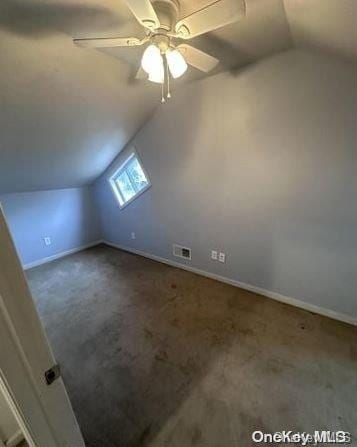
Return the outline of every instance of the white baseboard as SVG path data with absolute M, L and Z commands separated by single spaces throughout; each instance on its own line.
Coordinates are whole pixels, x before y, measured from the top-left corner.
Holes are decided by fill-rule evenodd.
M 159 262 L 204 276 L 233 286 L 238 287 L 283 303 L 291 305 L 305 310 L 314 313 L 340 321 L 356 326 L 357 326 L 357 318 L 350 316 L 328 309 L 317 306 L 295 298 L 288 297 L 278 293 L 274 292 L 226 277 L 212 273 L 174 261 L 128 247 L 112 243 L 103 239 L 102 243 L 112 247 L 145 257 L 153 260 Z
M 51 262 L 55 260 L 86 249 L 97 245 L 103 242 L 102 240 L 98 240 L 91 243 L 78 247 L 58 253 L 54 255 L 37 260 L 23 265 L 23 269 L 26 270 L 39 266 L 43 264 Z

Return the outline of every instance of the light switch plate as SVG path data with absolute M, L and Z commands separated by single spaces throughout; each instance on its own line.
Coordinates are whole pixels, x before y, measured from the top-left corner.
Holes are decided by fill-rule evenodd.
M 226 257 L 225 253 L 221 252 L 220 251 L 219 256 L 218 258 L 219 262 L 225 263 L 226 259 Z
M 218 252 L 216 250 L 212 250 L 211 253 L 211 259 L 213 260 L 217 260 L 218 258 Z
M 131 232 L 131 239 L 134 240 L 136 239 L 136 235 L 135 232 Z

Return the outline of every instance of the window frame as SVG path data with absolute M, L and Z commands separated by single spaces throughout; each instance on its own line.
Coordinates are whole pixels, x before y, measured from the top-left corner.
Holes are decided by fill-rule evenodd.
M 146 170 L 140 157 L 135 148 L 133 148 L 125 158 L 123 162 L 119 166 L 114 168 L 113 172 L 108 179 L 116 200 L 121 210 L 131 203 L 151 187 L 151 182 Z M 126 202 L 120 189 L 116 183 L 116 179 L 125 171 L 135 191 L 135 187 L 130 175 L 125 169 L 127 165 L 131 162 L 133 158 L 136 158 L 145 176 L 147 181 L 147 185 L 140 190 L 135 192 L 135 194 L 128 200 Z

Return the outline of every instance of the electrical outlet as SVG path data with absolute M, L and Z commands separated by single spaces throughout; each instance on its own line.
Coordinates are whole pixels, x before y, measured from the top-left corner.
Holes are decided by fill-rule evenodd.
M 135 232 L 131 232 L 131 239 L 134 240 L 136 239 L 136 235 Z
M 219 256 L 218 258 L 219 262 L 225 263 L 226 259 L 226 257 L 225 253 L 221 252 L 220 251 Z
M 213 260 L 217 260 L 218 258 L 218 252 L 216 250 L 212 250 L 211 253 L 211 259 Z
M 47 246 L 51 245 L 52 241 L 51 243 L 51 238 L 49 237 L 44 237 L 44 242 L 46 246 Z

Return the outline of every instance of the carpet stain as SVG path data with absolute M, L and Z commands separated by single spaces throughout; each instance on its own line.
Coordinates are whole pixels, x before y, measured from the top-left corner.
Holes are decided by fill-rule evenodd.
M 157 354 L 155 355 L 155 359 L 158 361 L 166 362 L 168 359 L 168 355 L 166 351 L 162 350 Z

